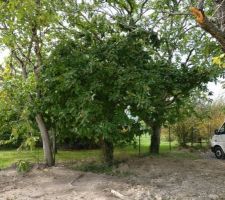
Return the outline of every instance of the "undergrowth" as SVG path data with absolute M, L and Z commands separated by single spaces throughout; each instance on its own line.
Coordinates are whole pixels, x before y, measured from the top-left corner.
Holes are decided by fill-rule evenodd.
M 122 162 L 115 162 L 113 166 L 109 166 L 105 164 L 97 163 L 85 163 L 78 165 L 72 167 L 73 170 L 76 170 L 86 172 L 90 172 L 98 174 L 105 174 L 113 176 L 124 177 L 128 176 L 133 175 L 131 172 L 127 171 L 120 171 L 119 166 L 119 164 Z

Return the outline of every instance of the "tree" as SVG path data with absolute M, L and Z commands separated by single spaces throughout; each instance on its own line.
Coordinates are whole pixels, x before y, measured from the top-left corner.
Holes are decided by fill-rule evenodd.
M 88 137 L 101 142 L 104 156 L 104 162 L 109 165 L 113 165 L 113 153 L 114 145 L 122 142 L 131 141 L 134 137 L 132 130 L 134 127 L 134 121 L 128 118 L 125 112 L 127 105 L 123 100 L 123 91 L 120 86 L 125 80 L 121 83 L 118 83 L 120 75 L 120 71 L 118 68 L 118 62 L 110 62 L 113 56 L 112 52 L 107 52 L 112 50 L 117 52 L 119 50 L 110 48 L 114 42 L 111 38 L 103 43 L 94 44 L 86 46 L 86 38 L 79 40 L 64 42 L 57 47 L 46 63 L 48 66 L 44 74 L 43 79 L 45 90 L 45 104 L 50 117 L 54 117 L 54 122 L 59 128 L 62 134 L 63 129 L 66 135 L 78 135 L 81 137 Z M 121 41 L 117 39 L 118 45 Z M 121 66 L 121 70 L 126 68 Z M 104 61 L 107 60 L 107 65 Z M 129 86 L 126 83 L 125 87 Z
M 148 17 L 144 15 L 144 11 L 148 11 L 149 4 L 146 2 L 139 3 L 135 1 L 131 2 L 124 1 L 118 2 L 111 1 L 108 3 L 82 4 L 83 8 L 80 11 L 79 16 L 74 17 L 68 19 L 68 23 L 76 27 L 76 31 L 73 32 L 72 39 L 77 42 L 68 45 L 68 49 L 63 45 L 56 55 L 52 55 L 54 66 L 60 65 L 61 73 L 52 71 L 49 76 L 59 76 L 63 71 L 66 66 L 74 66 L 80 68 L 83 66 L 90 67 L 78 70 L 72 73 L 70 68 L 64 75 L 68 74 L 73 78 L 74 86 L 67 77 L 61 89 L 63 93 L 58 94 L 51 100 L 63 97 L 62 103 L 69 101 L 66 96 L 67 92 L 66 87 L 77 87 L 78 92 L 81 88 L 80 95 L 75 100 L 72 95 L 70 96 L 75 106 L 77 101 L 79 105 L 86 105 L 79 108 L 74 108 L 75 114 L 82 112 L 80 111 L 75 112 L 76 109 L 83 109 L 82 114 L 78 114 L 78 119 L 84 124 L 83 128 L 87 128 L 93 120 L 86 120 L 94 115 L 101 114 L 102 117 L 95 117 L 97 123 L 102 122 L 108 125 L 105 127 L 112 127 L 112 124 L 117 125 L 112 120 L 114 115 L 111 111 L 119 109 L 122 116 L 125 109 L 129 106 L 134 116 L 138 116 L 146 121 L 153 129 L 151 151 L 153 153 L 158 153 L 159 149 L 160 135 L 160 128 L 164 122 L 171 120 L 176 116 L 176 112 L 196 88 L 204 89 L 206 83 L 217 75 L 217 69 L 210 65 L 196 53 L 195 48 L 202 48 L 198 46 L 197 39 L 195 44 L 189 40 L 192 35 L 185 38 L 189 46 L 182 50 L 183 46 L 182 39 L 186 34 L 179 34 L 180 30 L 184 27 L 188 30 L 190 25 L 177 26 L 185 19 L 179 18 L 171 19 L 171 24 L 175 24 L 170 27 L 170 29 L 166 28 L 168 24 L 167 21 L 156 29 L 161 30 L 159 36 L 154 32 L 151 25 L 147 23 Z M 52 84 L 54 88 L 60 87 L 59 85 L 63 78 L 58 77 L 55 86 L 53 81 Z M 105 131 L 111 141 L 113 129 L 108 132 L 106 128 Z M 157 22 L 156 18 L 162 14 L 158 13 L 153 15 L 153 22 Z M 93 111 L 88 110 L 94 105 L 97 110 Z M 185 62 L 181 64 L 181 57 L 186 57 Z M 107 119 L 105 123 L 103 116 L 108 113 Z M 174 40 L 178 35 L 180 39 L 177 41 Z M 201 67 L 204 63 L 208 67 Z M 80 87 L 81 82 L 86 84 Z M 108 143 L 109 149 L 113 146 Z M 171 5 L 166 5 L 168 10 Z M 53 78 L 47 78 L 50 82 Z M 98 111 L 101 104 L 101 111 Z M 82 124 L 78 121 L 79 127 Z M 75 53 L 72 56 L 70 52 Z M 155 6 L 159 6 L 158 2 Z M 82 81 L 78 80 L 82 77 Z M 75 91 L 70 89 L 71 92 Z
M 156 11 L 149 15 L 153 25 L 153 30 L 156 29 L 158 33 L 158 40 L 161 42 L 159 48 L 155 49 L 155 52 L 151 52 L 153 55 L 154 64 L 145 71 L 146 76 L 151 77 L 148 81 L 142 81 L 131 87 L 137 90 L 130 93 L 138 95 L 136 100 L 134 95 L 129 97 L 134 101 L 133 108 L 132 107 L 134 113 L 137 111 L 136 115 L 140 116 L 148 125 L 152 127 L 152 131 L 150 151 L 153 153 L 159 153 L 160 133 L 160 128 L 166 121 L 173 122 L 177 117 L 178 110 L 182 107 L 195 90 L 206 90 L 206 83 L 215 79 L 221 71 L 216 67 L 210 64 L 210 59 L 217 51 L 209 51 L 213 45 L 199 30 L 195 30 L 188 16 L 184 14 L 179 15 L 179 9 L 184 9 L 186 2 L 180 1 L 171 1 L 159 2 L 159 1 L 151 4 L 151 8 Z M 202 55 L 206 53 L 209 59 L 205 59 Z
M 137 124 L 126 115 L 125 110 L 129 110 L 133 116 L 137 116 L 151 127 L 153 131 L 151 143 L 151 153 L 159 153 L 160 127 L 167 121 L 172 121 L 177 111 L 196 88 L 205 89 L 205 84 L 217 76 L 219 70 L 208 64 L 208 60 L 195 52 L 204 46 L 200 43 L 205 40 L 209 47 L 211 44 L 204 35 L 199 38 L 192 40 L 199 32 L 191 32 L 190 23 L 186 23 L 186 18 L 175 16 L 168 18 L 168 12 L 178 9 L 181 1 L 167 1 L 163 2 L 149 1 L 100 1 L 88 2 L 66 1 L 61 6 L 61 1 L 33 0 L 27 0 L 22 3 L 17 0 L 13 0 L 9 2 L 1 2 L 2 11 L 0 19 L 2 43 L 11 50 L 11 60 L 10 64 L 11 70 L 15 77 L 22 76 L 24 81 L 32 79 L 36 83 L 25 94 L 29 109 L 41 132 L 46 162 L 50 166 L 54 164 L 54 160 L 50 141 L 49 130 L 61 137 L 72 134 L 91 137 L 102 141 L 105 152 L 105 160 L 112 165 L 114 144 L 123 141 L 131 141 L 134 135 L 133 129 L 137 130 Z M 161 12 L 162 7 L 166 12 Z M 163 19 L 163 23 L 158 22 Z
M 45 0 L 27 0 L 22 2 L 17 0 L 10 1 L 1 1 L 0 3 L 1 9 L 0 16 L 0 22 L 1 32 L 0 36 L 2 45 L 10 50 L 10 58 L 11 56 L 10 66 L 13 74 L 17 74 L 17 77 L 22 76 L 24 82 L 33 77 L 37 84 L 39 81 L 40 73 L 43 66 L 43 59 L 46 53 L 46 49 L 50 47 L 48 41 L 51 40 L 50 35 L 50 29 L 53 29 L 54 24 L 57 20 L 57 13 L 54 12 L 53 7 L 53 3 Z M 42 101 L 42 91 L 37 87 L 31 89 L 27 97 L 28 103 L 34 114 L 34 120 L 35 119 L 40 131 L 43 144 L 44 154 L 45 160 L 47 165 L 50 166 L 54 165 L 54 161 L 51 148 L 49 135 L 43 112 L 39 110 L 37 105 Z M 21 94 L 25 91 L 21 90 Z M 28 104 L 24 101 L 24 105 Z
M 120 16 L 116 12 L 114 20 L 105 9 L 105 4 L 91 4 L 72 5 L 79 9 L 79 17 L 68 18 L 68 23 L 77 28 L 71 29 L 74 33 L 69 36 L 69 41 L 65 43 L 65 38 L 57 47 L 49 59 L 46 60 L 46 76 L 43 77 L 43 87 L 46 89 L 44 105 L 48 106 L 45 110 L 49 113 L 49 122 L 53 117 L 53 122 L 58 128 L 63 136 L 64 132 L 68 134 L 77 134 L 81 136 L 88 136 L 101 141 L 103 148 L 106 162 L 110 165 L 113 159 L 113 146 L 117 143 L 133 139 L 134 132 L 132 130 L 137 127 L 132 120 L 128 118 L 125 112 L 128 105 L 124 98 L 132 77 L 128 77 L 128 81 L 121 78 L 124 73 L 129 73 L 132 69 L 141 65 L 146 54 L 143 50 L 142 42 L 145 41 L 150 44 L 155 34 L 147 31 L 139 26 L 133 25 L 130 16 L 123 11 L 124 16 Z M 107 9 L 115 9 L 114 5 L 108 4 Z M 49 87 L 45 88 L 46 82 Z M 121 11 L 126 9 L 121 7 Z M 110 20 L 106 16 L 110 16 Z M 138 58 L 138 62 L 134 60 Z M 142 35 L 145 38 L 141 39 Z

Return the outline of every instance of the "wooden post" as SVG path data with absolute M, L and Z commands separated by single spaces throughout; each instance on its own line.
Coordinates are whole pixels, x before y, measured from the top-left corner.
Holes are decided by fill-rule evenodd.
M 193 140 L 194 128 L 192 126 L 191 133 L 191 147 L 193 147 Z
M 169 146 L 170 152 L 172 150 L 171 143 L 171 130 L 169 125 Z
M 202 149 L 202 140 L 201 136 L 199 140 L 200 146 Z
M 211 130 L 210 121 L 208 124 L 208 132 L 207 143 L 209 143 L 209 139 L 211 136 Z
M 139 138 L 139 147 L 138 149 L 139 153 L 139 157 L 141 153 L 141 144 L 140 135 L 138 136 Z

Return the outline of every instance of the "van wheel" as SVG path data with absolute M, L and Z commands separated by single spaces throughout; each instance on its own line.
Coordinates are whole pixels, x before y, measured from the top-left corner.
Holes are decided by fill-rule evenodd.
M 217 159 L 222 159 L 224 157 L 224 153 L 221 147 L 215 147 L 215 155 Z

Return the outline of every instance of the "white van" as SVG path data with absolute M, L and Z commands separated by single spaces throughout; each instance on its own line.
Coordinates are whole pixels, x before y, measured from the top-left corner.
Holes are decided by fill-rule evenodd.
M 213 153 L 215 153 L 216 158 L 221 159 L 225 157 L 225 153 L 224 155 L 225 149 L 225 121 L 224 123 L 220 128 L 215 130 L 215 134 L 213 136 L 211 140 L 211 149 Z

